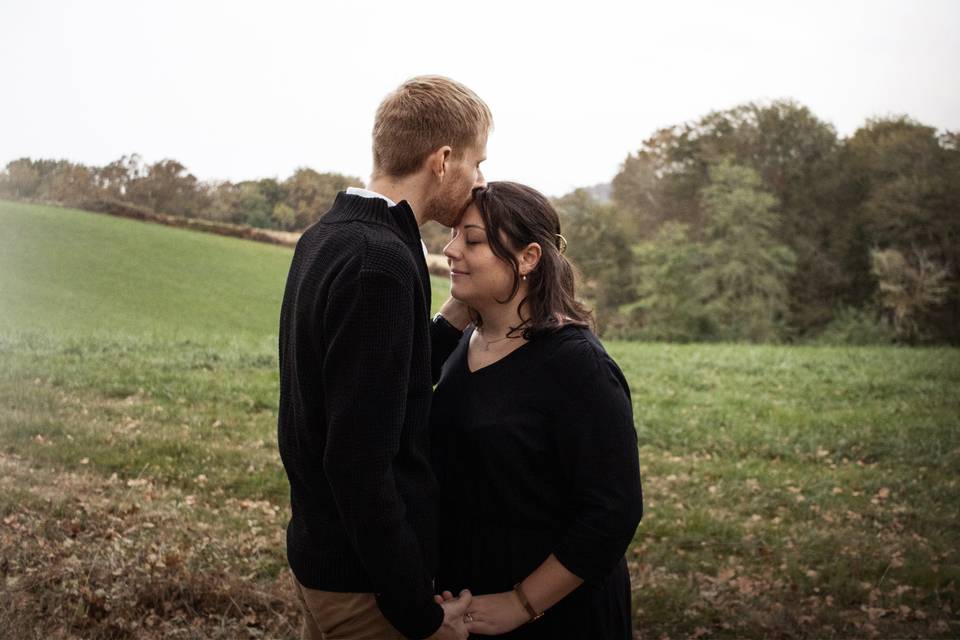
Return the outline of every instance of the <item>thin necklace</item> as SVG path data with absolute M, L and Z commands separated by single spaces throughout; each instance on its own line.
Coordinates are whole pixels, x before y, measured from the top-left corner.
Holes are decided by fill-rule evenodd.
M 501 338 L 494 340 L 489 341 L 483 337 L 483 333 L 481 328 L 477 328 L 477 332 L 481 339 L 485 344 L 483 351 L 489 351 L 490 344 L 495 344 L 503 341 L 509 339 L 516 339 L 520 336 L 513 336 L 507 335 Z

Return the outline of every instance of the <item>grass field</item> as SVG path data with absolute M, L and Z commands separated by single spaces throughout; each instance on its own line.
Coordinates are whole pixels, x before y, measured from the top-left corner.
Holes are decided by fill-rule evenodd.
M 285 574 L 283 531 L 287 516 L 286 483 L 276 451 L 276 318 L 291 250 L 59 208 L 0 202 L 0 638 L 180 638 L 295 637 L 298 616 Z M 607 343 L 632 385 L 647 509 L 629 553 L 638 638 L 957 637 L 960 530 L 960 352 L 954 349 L 840 348 L 665 344 Z M 434 279 L 434 307 L 438 307 L 447 283 Z

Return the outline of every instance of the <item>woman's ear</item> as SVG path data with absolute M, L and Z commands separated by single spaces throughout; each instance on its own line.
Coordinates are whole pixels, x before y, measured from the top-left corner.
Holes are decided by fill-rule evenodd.
M 538 243 L 534 242 L 527 245 L 521 252 L 519 258 L 519 270 L 521 275 L 525 276 L 532 272 L 537 266 L 540 260 L 542 253 L 541 247 Z

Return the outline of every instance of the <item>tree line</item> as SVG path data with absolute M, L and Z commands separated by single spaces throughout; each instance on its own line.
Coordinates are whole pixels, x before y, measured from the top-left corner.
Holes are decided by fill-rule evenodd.
M 100 167 L 59 160 L 21 158 L 8 163 L 0 176 L 0 196 L 16 199 L 46 201 L 95 210 L 106 210 L 114 203 L 133 204 L 161 213 L 285 231 L 302 230 L 320 218 L 329 207 L 338 192 L 350 186 L 363 186 L 360 178 L 334 173 L 321 173 L 309 168 L 299 168 L 286 180 L 267 178 L 237 182 L 201 182 L 176 160 L 166 159 L 148 165 L 138 154 L 131 154 Z
M 847 138 L 794 100 L 748 103 L 657 131 L 626 159 L 610 185 L 610 199 L 597 198 L 594 191 L 581 188 L 555 200 L 569 244 L 568 253 L 582 273 L 581 292 L 595 308 L 603 335 L 669 341 L 705 341 L 960 344 L 960 134 L 940 131 L 904 116 L 872 119 Z M 103 211 L 112 201 L 133 204 L 164 213 L 287 231 L 303 230 L 323 215 L 339 190 L 364 184 L 359 178 L 301 168 L 283 182 L 273 178 L 237 182 L 201 182 L 175 159 L 146 164 L 136 153 L 99 168 L 58 160 L 14 159 L 0 174 L 0 197 L 48 201 Z M 432 252 L 440 252 L 449 234 L 437 224 L 424 226 L 423 236 Z
M 800 103 L 784 100 L 766 104 L 748 103 L 658 131 L 627 157 L 612 182 L 611 201 L 599 201 L 581 189 L 556 200 L 569 235 L 571 255 L 583 271 L 585 286 L 607 335 L 676 341 L 820 342 L 854 343 L 960 344 L 960 137 L 903 117 L 874 118 L 845 139 Z

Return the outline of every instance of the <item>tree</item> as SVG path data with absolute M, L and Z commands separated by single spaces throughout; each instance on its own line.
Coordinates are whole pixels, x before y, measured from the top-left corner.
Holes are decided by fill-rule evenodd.
M 872 267 L 879 284 L 879 295 L 882 305 L 890 311 L 892 323 L 899 337 L 909 342 L 915 342 L 922 338 L 923 327 L 918 320 L 923 314 L 940 305 L 945 301 L 949 291 L 948 278 L 948 271 L 931 260 L 922 252 L 915 250 L 912 261 L 908 261 L 903 254 L 895 249 L 873 250 L 871 254 Z
M 115 200 L 130 201 L 129 189 L 132 183 L 146 174 L 146 169 L 139 154 L 123 155 L 121 158 L 101 167 L 94 169 L 94 179 L 98 187 L 104 195 Z
M 186 167 L 176 160 L 165 159 L 148 166 L 145 170 L 128 170 L 128 176 L 133 175 L 125 186 L 124 199 L 147 207 L 157 212 L 185 216 L 192 216 L 209 206 L 204 197 L 205 193 L 199 187 L 197 178 L 186 171 Z
M 238 186 L 228 181 L 204 184 L 209 205 L 201 213 L 202 217 L 218 221 L 241 223 L 243 219 L 243 214 L 239 203 L 240 197 L 240 190 Z
M 928 308 L 914 320 L 920 323 L 914 334 L 935 342 L 960 342 L 960 259 L 960 155 L 956 143 L 956 134 L 947 133 L 938 136 L 936 130 L 905 117 L 870 120 L 848 140 L 845 149 L 844 162 L 851 184 L 858 190 L 856 210 L 861 221 L 865 256 L 869 259 L 871 249 L 898 251 L 918 268 L 921 257 L 945 270 L 944 282 L 950 287 L 943 301 Z M 884 294 L 877 287 L 875 260 L 867 263 L 871 296 Z
M 628 310 L 640 325 L 639 337 L 657 340 L 687 342 L 706 339 L 716 334 L 716 329 L 703 308 L 709 292 L 702 289 L 706 282 L 698 276 L 706 266 L 701 244 L 690 240 L 688 226 L 682 223 L 668 222 L 663 224 L 652 239 L 640 243 L 634 248 L 638 299 Z
M 31 198 L 37 196 L 41 183 L 41 173 L 30 158 L 21 158 L 10 162 L 6 166 L 4 179 L 2 183 L 5 192 L 14 198 Z
M 595 200 L 586 190 L 579 189 L 554 201 L 561 223 L 561 230 L 568 243 L 565 255 L 572 261 L 582 274 L 582 295 L 595 305 L 598 325 L 602 331 L 617 312 L 618 307 L 635 299 L 632 278 L 632 255 L 628 239 L 612 206 Z
M 869 267 L 855 217 L 847 215 L 853 208 L 839 193 L 846 185 L 839 178 L 837 160 L 840 146 L 835 130 L 801 105 L 789 100 L 779 100 L 768 104 L 750 103 L 708 114 L 696 121 L 663 129 L 644 142 L 638 153 L 629 155 L 612 183 L 615 204 L 632 223 L 641 238 L 652 238 L 659 226 L 669 221 L 686 224 L 691 240 L 702 240 L 708 218 L 701 195 L 710 182 L 710 167 L 727 157 L 740 166 L 752 168 L 760 177 L 764 189 L 778 199 L 781 214 L 773 235 L 794 252 L 798 266 L 788 284 L 791 302 L 786 320 L 796 333 L 809 332 L 827 323 L 837 305 L 869 299 Z
M 284 200 L 284 192 L 283 187 L 277 179 L 273 178 L 263 178 L 257 181 L 259 191 L 262 193 L 268 204 L 271 209 L 278 203 Z
M 261 183 L 254 181 L 246 181 L 238 184 L 237 205 L 238 209 L 234 219 L 239 223 L 257 227 L 271 227 L 273 208 L 268 198 L 261 189 Z
M 94 178 L 94 172 L 84 165 L 64 162 L 50 178 L 46 191 L 49 199 L 74 206 L 96 206 L 100 199 L 100 194 Z
M 754 170 L 723 160 L 709 170 L 711 184 L 703 191 L 703 207 L 708 216 L 704 234 L 704 267 L 696 279 L 695 291 L 706 292 L 703 312 L 717 328 L 716 337 L 725 340 L 743 340 L 755 342 L 776 341 L 781 338 L 789 300 L 788 283 L 796 265 L 796 257 L 792 250 L 777 239 L 775 233 L 780 221 L 774 210 L 777 199 L 762 189 L 760 178 Z
M 271 217 L 275 226 L 282 230 L 290 230 L 294 228 L 296 223 L 296 215 L 293 209 L 284 202 L 277 202 L 272 211 Z
M 337 193 L 351 186 L 360 186 L 364 185 L 358 178 L 332 173 L 320 173 L 308 168 L 300 168 L 289 178 L 282 185 L 286 198 L 286 204 L 294 210 L 296 217 L 296 228 L 303 229 L 317 221 L 332 205 Z

